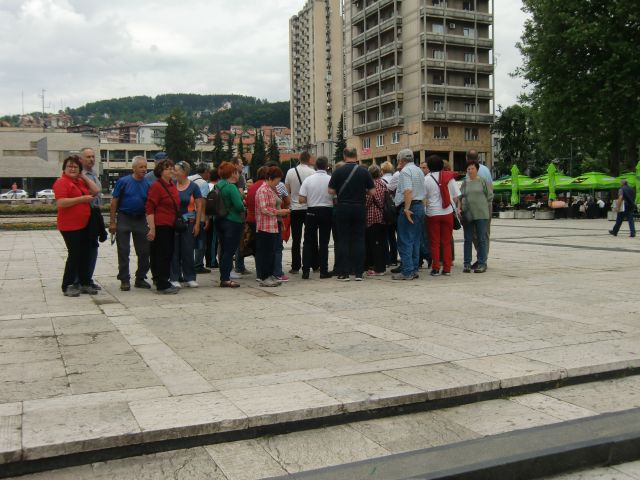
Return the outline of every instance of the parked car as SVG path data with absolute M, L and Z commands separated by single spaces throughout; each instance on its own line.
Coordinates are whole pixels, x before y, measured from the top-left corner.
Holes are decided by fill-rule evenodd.
M 55 198 L 55 195 L 52 189 L 43 189 L 45 190 L 38 191 L 36 194 L 36 198 L 53 199 Z
M 0 199 L 24 199 L 29 198 L 29 195 L 27 191 L 20 189 L 19 189 L 15 191 L 16 192 L 10 190 L 4 193 L 0 194 Z

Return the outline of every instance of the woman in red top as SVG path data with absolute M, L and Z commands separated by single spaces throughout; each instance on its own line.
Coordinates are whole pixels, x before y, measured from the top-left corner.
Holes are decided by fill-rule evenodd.
M 97 290 L 90 285 L 90 255 L 88 226 L 90 217 L 90 205 L 100 188 L 83 173 L 81 162 L 76 154 L 65 159 L 63 163 L 63 172 L 60 178 L 53 185 L 58 212 L 57 219 L 57 226 L 64 239 L 68 252 L 62 283 L 62 289 L 65 296 L 76 297 L 81 293 L 96 294 Z M 79 281 L 80 287 L 74 285 L 76 277 Z
M 157 162 L 154 170 L 154 174 L 158 180 L 152 184 L 149 189 L 145 208 L 147 221 L 149 228 L 147 238 L 150 242 L 150 259 L 152 274 L 158 293 L 167 294 L 176 294 L 179 290 L 169 282 L 171 262 L 174 248 L 174 231 L 178 207 L 180 201 L 178 191 L 171 178 L 174 172 L 174 162 L 168 159 Z

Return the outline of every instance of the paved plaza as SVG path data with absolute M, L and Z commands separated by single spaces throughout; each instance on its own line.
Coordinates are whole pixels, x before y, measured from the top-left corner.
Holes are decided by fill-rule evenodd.
M 330 280 L 301 280 L 297 275 L 280 288 L 259 288 L 253 278 L 240 279 L 241 289 L 217 289 L 217 273 L 198 276 L 199 289 L 182 289 L 177 296 L 161 296 L 148 291 L 121 292 L 116 277 L 116 248 L 103 243 L 95 277 L 104 290 L 94 297 L 67 298 L 61 294 L 60 283 L 66 251 L 58 231 L 0 232 L 0 462 L 4 464 L 154 441 L 245 429 L 428 401 L 545 382 L 640 367 L 640 302 L 636 299 L 640 261 L 640 242 L 623 230 L 617 238 L 606 234 L 612 223 L 601 220 L 493 220 L 489 270 L 484 274 L 463 274 L 461 232 L 456 232 L 456 261 L 452 277 L 429 277 L 427 269 L 413 282 L 394 282 L 388 276 L 347 283 Z

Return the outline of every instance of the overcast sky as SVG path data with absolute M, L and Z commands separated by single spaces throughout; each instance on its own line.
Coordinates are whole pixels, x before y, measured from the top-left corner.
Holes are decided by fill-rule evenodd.
M 238 93 L 276 101 L 289 99 L 288 36 L 288 19 L 299 11 L 306 0 L 180 0 L 0 0 L 0 115 L 21 113 L 23 91 L 25 112 L 42 110 L 41 90 L 45 89 L 45 110 L 49 112 L 65 107 L 77 107 L 91 101 L 134 95 L 155 95 L 165 93 Z M 496 103 L 505 106 L 514 103 L 521 89 L 522 80 L 509 79 L 508 75 L 521 61 L 514 45 L 521 35 L 524 18 L 520 0 L 495 0 L 496 74 Z

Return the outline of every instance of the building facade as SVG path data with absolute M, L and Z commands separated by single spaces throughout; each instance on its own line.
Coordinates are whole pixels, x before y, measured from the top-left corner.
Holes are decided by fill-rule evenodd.
M 165 121 L 140 125 L 137 129 L 137 143 L 162 145 L 164 142 L 165 131 L 168 125 Z
M 379 162 L 393 158 L 401 148 L 410 148 L 421 161 L 435 152 L 449 161 L 456 171 L 464 170 L 465 152 L 475 148 L 487 164 L 491 163 L 491 139 L 490 126 L 494 119 L 493 0 L 358 0 L 344 3 L 345 45 L 345 128 L 349 146 L 357 148 L 360 159 Z
M 308 0 L 303 9 L 295 16 L 290 19 L 290 65 L 291 95 L 291 126 L 292 148 L 297 151 L 308 149 L 318 152 L 332 147 L 342 111 L 343 101 L 343 27 L 340 0 Z

